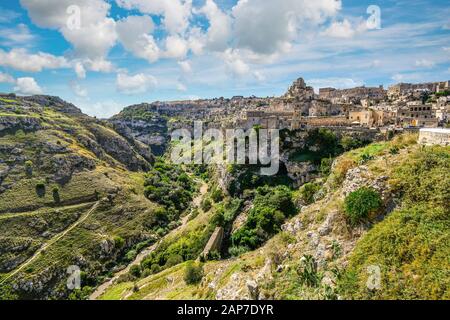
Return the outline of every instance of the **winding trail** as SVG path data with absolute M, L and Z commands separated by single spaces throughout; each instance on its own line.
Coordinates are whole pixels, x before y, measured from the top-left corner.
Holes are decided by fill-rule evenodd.
M 118 272 L 109 280 L 97 287 L 95 291 L 90 295 L 89 300 L 95 300 L 105 293 L 107 289 L 111 286 L 123 275 L 127 274 L 130 270 L 132 266 L 136 265 L 140 265 L 143 260 L 150 254 L 159 247 L 159 246 L 166 238 L 175 233 L 181 230 L 186 226 L 189 221 L 190 215 L 188 215 L 184 217 L 183 216 L 181 225 L 163 237 L 157 242 L 151 246 L 145 249 L 137 255 L 134 261 L 130 263 L 127 267 L 122 270 Z M 202 201 L 208 190 L 208 185 L 202 181 L 199 193 L 192 201 L 194 207 L 199 207 Z
M 14 276 L 20 272 L 34 261 L 39 257 L 41 253 L 57 242 L 74 229 L 89 218 L 89 217 L 97 208 L 100 202 L 98 200 L 91 208 L 91 209 L 86 212 L 73 224 L 62 232 L 56 235 L 50 240 L 44 244 L 41 248 L 36 251 L 31 258 L 30 258 L 6 277 L 0 280 L 0 285 L 6 281 Z

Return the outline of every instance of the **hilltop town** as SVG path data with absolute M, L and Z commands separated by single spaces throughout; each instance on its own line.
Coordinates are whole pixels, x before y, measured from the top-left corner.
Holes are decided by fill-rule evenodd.
M 258 125 L 264 128 L 274 128 L 294 130 L 309 127 L 359 127 L 385 129 L 397 129 L 446 126 L 448 124 L 450 108 L 450 81 L 430 83 L 414 84 L 401 83 L 390 87 L 386 90 L 382 87 L 359 87 L 348 89 L 321 88 L 317 95 L 312 87 L 308 86 L 303 79 L 299 78 L 292 85 L 284 96 L 263 98 L 254 96 L 248 97 L 236 96 L 229 99 L 223 98 L 205 99 L 190 101 L 157 102 L 128 107 L 132 109 L 145 107 L 148 111 L 153 111 L 161 115 L 188 117 L 193 120 L 200 120 L 224 127 L 230 126 L 248 128 Z

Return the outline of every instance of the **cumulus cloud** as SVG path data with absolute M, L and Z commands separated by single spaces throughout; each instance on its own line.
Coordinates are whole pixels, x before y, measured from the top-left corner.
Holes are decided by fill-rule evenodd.
M 356 34 L 356 30 L 352 25 L 349 20 L 345 19 L 341 22 L 337 21 L 333 22 L 323 33 L 323 35 L 324 35 L 337 38 L 351 38 Z
M 0 73 L 0 83 L 15 83 L 15 79 L 11 75 L 1 72 Z
M 27 10 L 30 17 L 35 24 L 41 27 L 46 28 L 55 29 L 62 33 L 65 39 L 71 43 L 75 50 L 77 56 L 94 60 L 105 57 L 108 52 L 115 44 L 117 39 L 117 35 L 115 31 L 115 21 L 108 17 L 110 6 L 105 0 L 79 0 L 75 3 L 71 0 L 20 0 L 21 5 Z M 76 16 L 76 12 L 68 12 L 68 8 L 75 4 L 79 9 L 80 25 L 71 24 L 70 19 Z
M 250 73 L 250 69 L 249 65 L 242 60 L 238 52 L 231 49 L 227 49 L 223 55 L 224 60 L 227 68 L 230 73 L 235 77 L 242 77 L 247 75 Z
M 152 90 L 157 86 L 157 81 L 155 77 L 141 73 L 133 75 L 129 75 L 125 72 L 121 72 L 117 74 L 116 82 L 117 90 L 122 93 L 129 95 L 139 94 L 147 92 Z
M 135 56 L 146 60 L 150 62 L 154 62 L 158 60 L 160 53 L 159 47 L 158 47 L 152 34 L 154 30 L 154 25 L 152 19 L 147 16 L 130 16 L 117 22 L 117 31 L 120 41 L 126 50 L 132 52 Z
M 1 49 L 0 50 L 0 66 L 9 67 L 20 71 L 31 72 L 39 72 L 45 69 L 53 69 L 66 68 L 71 67 L 67 60 L 63 57 L 59 57 L 49 54 L 40 52 L 36 54 L 29 53 L 24 49 L 12 49 L 11 51 L 7 52 Z
M 296 39 L 301 28 L 307 23 L 310 25 L 319 25 L 326 21 L 329 17 L 334 17 L 341 8 L 341 0 L 317 0 L 313 1 L 305 0 L 283 0 L 275 1 L 253 0 L 240 0 L 232 10 L 232 14 L 234 18 L 234 36 L 237 40 L 237 46 L 243 48 L 247 48 L 259 54 L 271 54 L 288 50 L 291 46 L 292 41 Z
M 165 45 L 164 57 L 168 58 L 181 59 L 185 58 L 187 54 L 189 49 L 187 41 L 182 38 L 182 37 L 174 35 L 175 36 L 169 36 L 166 38 Z
M 116 0 L 116 3 L 121 7 L 129 10 L 136 9 L 143 13 L 163 16 L 163 23 L 167 31 L 172 34 L 182 34 L 189 28 L 189 19 L 192 13 L 192 0 L 154 0 L 150 1 L 146 0 Z
M 206 44 L 209 49 L 215 51 L 222 51 L 226 49 L 230 38 L 232 34 L 232 21 L 231 17 L 221 10 L 213 0 L 207 0 L 204 6 L 199 10 L 195 12 L 198 14 L 202 14 L 206 16 L 209 22 L 209 26 L 206 37 Z
M 34 95 L 41 94 L 44 92 L 41 88 L 37 83 L 34 78 L 30 77 L 25 77 L 21 78 L 17 78 L 16 85 L 13 90 L 19 94 L 28 95 Z

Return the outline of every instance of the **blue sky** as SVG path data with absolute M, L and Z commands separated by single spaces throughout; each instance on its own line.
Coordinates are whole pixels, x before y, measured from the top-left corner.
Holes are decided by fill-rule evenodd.
M 101 117 L 111 116 L 130 104 L 160 100 L 192 99 L 239 95 L 273 96 L 283 94 L 292 81 L 301 76 L 316 89 L 326 86 L 341 87 L 390 85 L 399 82 L 445 81 L 450 79 L 450 8 L 448 0 L 408 1 L 302 0 L 52 0 L 5 0 L 0 3 L 0 92 L 15 92 L 19 94 L 41 93 L 60 96 L 82 108 L 83 112 Z M 379 6 L 381 29 L 377 28 L 367 10 L 370 5 Z

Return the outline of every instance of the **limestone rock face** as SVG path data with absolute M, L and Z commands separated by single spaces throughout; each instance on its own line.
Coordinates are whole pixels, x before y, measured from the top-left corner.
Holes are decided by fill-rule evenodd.
M 377 177 L 372 174 L 367 166 L 363 165 L 352 169 L 347 172 L 346 177 L 343 183 L 342 188 L 342 195 L 345 197 L 351 193 L 363 187 L 368 187 L 373 189 L 379 192 L 384 202 L 387 202 L 390 198 L 392 196 L 387 185 L 387 181 L 390 177 L 384 176 Z
M 147 161 L 139 154 L 136 151 L 130 143 L 125 139 L 119 135 L 113 132 L 109 132 L 97 126 L 94 125 L 89 128 L 94 135 L 98 144 L 101 146 L 104 151 L 117 160 L 126 166 L 129 170 L 136 171 L 142 170 L 147 171 L 150 167 L 150 163 Z M 146 157 L 151 158 L 151 154 L 146 154 Z
M 127 138 L 133 138 L 140 142 L 145 146 L 150 147 L 153 154 L 158 155 L 162 155 L 166 149 L 169 140 L 168 133 L 167 121 L 161 117 L 155 117 L 148 121 L 141 120 L 115 119 L 111 120 L 114 126 L 115 130 Z
M 40 119 L 32 117 L 0 116 L 0 133 L 7 132 L 14 132 L 18 130 L 29 131 L 34 131 L 42 129 Z
M 68 155 L 58 155 L 53 157 L 51 161 L 53 165 L 54 171 L 54 175 L 55 181 L 62 184 L 67 183 L 75 172 L 79 172 L 83 170 L 91 170 L 95 169 L 96 165 L 94 160 L 81 156 L 77 154 L 70 154 Z

